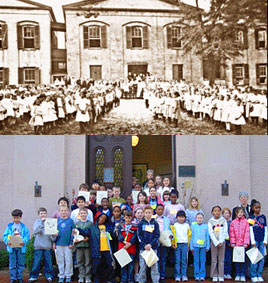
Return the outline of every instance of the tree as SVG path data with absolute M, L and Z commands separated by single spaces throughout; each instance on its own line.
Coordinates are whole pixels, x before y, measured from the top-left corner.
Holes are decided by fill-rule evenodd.
M 193 52 L 207 62 L 209 71 L 209 77 L 210 85 L 213 85 L 215 80 L 215 68 L 217 61 L 224 65 L 226 61 L 242 54 L 242 50 L 246 48 L 245 43 L 238 40 L 237 35 L 239 31 L 247 31 L 248 27 L 255 27 L 260 24 L 263 24 L 267 22 L 267 4 L 266 0 L 241 0 L 237 1 L 231 0 L 210 0 L 210 9 L 207 11 L 199 8 L 199 0 L 196 0 L 196 7 L 192 7 L 188 5 L 182 5 L 180 10 L 184 17 L 177 23 L 184 25 L 184 31 L 182 36 L 185 53 Z

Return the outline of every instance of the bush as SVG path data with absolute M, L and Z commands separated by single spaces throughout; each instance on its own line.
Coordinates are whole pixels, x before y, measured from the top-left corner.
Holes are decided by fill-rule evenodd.
M 8 267 L 9 265 L 9 254 L 6 250 L 2 249 L 4 250 L 0 250 L 0 269 L 5 268 L 3 267 Z
M 31 271 L 33 259 L 34 249 L 34 235 L 27 244 L 26 247 L 25 260 L 25 264 L 29 272 Z

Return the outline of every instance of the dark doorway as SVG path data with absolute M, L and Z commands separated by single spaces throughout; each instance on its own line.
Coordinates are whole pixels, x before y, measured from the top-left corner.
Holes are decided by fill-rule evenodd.
M 135 64 L 137 65 L 128 65 L 128 73 L 132 72 L 131 73 L 132 75 L 136 74 L 136 76 L 137 76 L 141 74 L 142 74 L 146 75 L 148 66 L 147 64 L 143 65 Z
M 99 65 L 90 65 L 90 78 L 94 80 L 101 80 L 102 78 L 102 69 L 101 67 L 103 66 Z

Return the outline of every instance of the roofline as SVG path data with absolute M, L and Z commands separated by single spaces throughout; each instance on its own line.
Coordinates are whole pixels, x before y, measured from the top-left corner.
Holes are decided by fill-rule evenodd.
M 54 21 L 56 22 L 56 18 L 52 8 L 53 7 L 49 6 L 39 3 L 35 2 L 31 0 L 18 0 L 18 1 L 22 2 L 36 6 L 37 7 L 31 7 L 9 6 L 0 6 L 0 9 L 18 9 L 35 10 L 48 10 L 50 13 L 53 20 Z

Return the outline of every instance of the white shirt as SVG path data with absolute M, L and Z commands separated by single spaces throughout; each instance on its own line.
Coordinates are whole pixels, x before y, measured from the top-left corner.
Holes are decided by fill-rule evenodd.
M 214 233 L 213 228 L 210 222 L 208 222 L 208 228 L 210 237 L 215 247 L 219 245 L 217 244 L 221 244 L 225 242 L 226 241 L 224 240 L 229 238 L 228 232 L 228 228 L 227 221 L 226 222 L 225 220 L 223 228 L 221 225 L 219 228 L 219 239 L 218 241 Z M 220 217 L 218 220 L 219 221 L 223 219 L 223 217 Z M 217 221 L 214 217 L 212 217 L 214 220 L 214 221 L 218 222 Z
M 74 210 L 73 210 L 70 217 L 74 222 L 75 223 L 80 219 L 78 218 L 79 212 L 79 208 L 78 208 Z M 88 220 L 93 223 L 93 214 L 91 210 L 87 209 L 88 210 L 88 214 L 87 219 Z
M 190 229 L 190 227 L 188 223 L 185 223 L 181 224 L 177 222 L 174 225 L 176 233 L 176 237 L 177 243 L 188 243 L 189 239 L 188 238 L 188 232 Z

